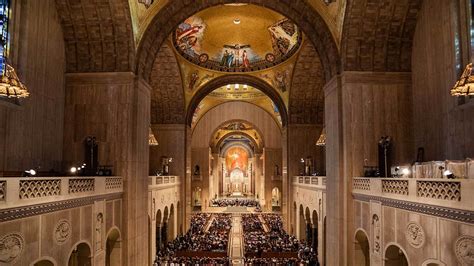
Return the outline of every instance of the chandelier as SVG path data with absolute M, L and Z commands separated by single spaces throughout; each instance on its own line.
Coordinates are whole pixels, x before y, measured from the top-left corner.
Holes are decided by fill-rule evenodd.
M 149 146 L 158 146 L 159 144 L 157 140 L 152 131 L 151 127 L 149 127 Z
M 0 82 L 0 96 L 11 98 L 25 98 L 29 96 L 29 93 L 25 85 L 21 82 L 16 73 L 15 69 L 11 66 L 5 62 L 5 68 L 2 74 Z
M 450 91 L 452 96 L 473 96 L 474 94 L 474 77 L 473 72 L 472 63 L 469 63 L 466 67 L 459 80 L 455 83 L 454 87 Z
M 326 136 L 325 127 L 324 127 L 319 138 L 316 143 L 316 146 L 325 146 L 326 144 Z

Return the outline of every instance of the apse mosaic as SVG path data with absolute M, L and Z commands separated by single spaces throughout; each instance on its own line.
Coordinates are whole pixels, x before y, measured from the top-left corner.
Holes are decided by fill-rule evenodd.
M 249 156 L 248 152 L 244 148 L 237 146 L 235 146 L 228 149 L 226 155 L 225 154 L 227 171 L 230 174 L 233 170 L 238 169 L 245 173 L 247 171 L 247 167 Z
M 267 9 L 253 5 L 235 6 L 228 6 L 224 5 L 204 10 L 185 20 L 176 28 L 173 39 L 176 50 L 187 60 L 204 68 L 225 72 L 246 72 L 262 70 L 282 63 L 297 51 L 301 43 L 302 35 L 299 29 L 293 22 L 279 14 Z M 278 78 L 283 82 L 284 74 Z M 192 81 L 191 90 L 194 85 Z

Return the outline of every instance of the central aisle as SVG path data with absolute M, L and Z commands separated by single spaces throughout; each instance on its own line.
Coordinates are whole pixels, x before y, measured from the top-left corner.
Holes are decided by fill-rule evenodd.
M 232 265 L 244 265 L 244 243 L 243 236 L 242 219 L 241 214 L 232 214 L 232 227 L 229 239 L 230 239 L 228 255 Z

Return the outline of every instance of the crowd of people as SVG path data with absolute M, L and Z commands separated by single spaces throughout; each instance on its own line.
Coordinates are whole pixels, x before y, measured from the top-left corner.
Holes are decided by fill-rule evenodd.
M 283 223 L 280 216 L 275 214 L 260 214 L 268 228 L 267 233 L 265 230 L 261 220 L 257 214 L 244 214 L 242 217 L 242 223 L 244 232 L 245 252 L 247 259 L 245 264 L 254 265 L 264 265 L 276 263 L 286 265 L 294 265 L 302 263 L 309 265 L 318 265 L 316 255 L 314 250 L 305 244 L 300 242 L 293 236 L 288 235 L 283 228 Z M 262 253 L 285 253 L 289 254 L 294 253 L 296 257 L 290 258 L 271 258 L 262 257 Z
M 215 199 L 211 200 L 211 205 L 220 207 L 235 206 L 252 207 L 256 207 L 260 205 L 259 204 L 257 200 L 253 199 L 235 199 L 225 198 L 221 198 L 219 199 Z
M 228 265 L 227 258 L 226 256 L 220 258 L 200 257 L 183 257 L 177 256 L 177 252 L 181 251 L 189 252 L 206 251 L 211 252 L 226 253 L 227 251 L 228 238 L 231 227 L 231 218 L 230 214 L 213 214 L 214 218 L 211 225 L 206 232 L 205 228 L 211 218 L 211 214 L 203 213 L 192 216 L 190 228 L 186 234 L 178 237 L 173 241 L 169 242 L 162 250 L 159 250 L 155 261 L 155 265 L 171 265 L 171 263 L 179 265 Z

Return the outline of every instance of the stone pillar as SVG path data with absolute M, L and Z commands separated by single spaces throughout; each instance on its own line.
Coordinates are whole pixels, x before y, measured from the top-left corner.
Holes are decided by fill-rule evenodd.
M 99 164 L 113 166 L 113 174 L 123 176 L 124 184 L 122 226 L 122 236 L 123 246 L 122 259 L 123 265 L 147 265 L 148 241 L 147 193 L 148 179 L 148 130 L 150 119 L 150 88 L 148 84 L 136 78 L 134 74 L 129 72 L 121 73 L 75 73 L 66 75 L 66 92 L 64 129 L 64 160 L 66 165 L 83 161 L 83 141 L 88 136 L 94 136 L 99 144 Z
M 327 265 L 352 265 L 352 246 L 354 235 L 353 221 L 352 178 L 356 176 L 363 176 L 363 164 L 377 165 L 377 143 L 381 136 L 391 136 L 395 147 L 393 157 L 394 164 L 411 162 L 415 156 L 413 147 L 412 128 L 412 118 L 410 94 L 411 90 L 411 73 L 404 73 L 345 72 L 341 75 L 335 77 L 325 85 L 325 116 L 327 139 L 326 146 L 327 202 L 331 203 L 331 208 L 327 208 L 327 244 L 327 254 L 338 254 L 342 256 L 327 256 Z

